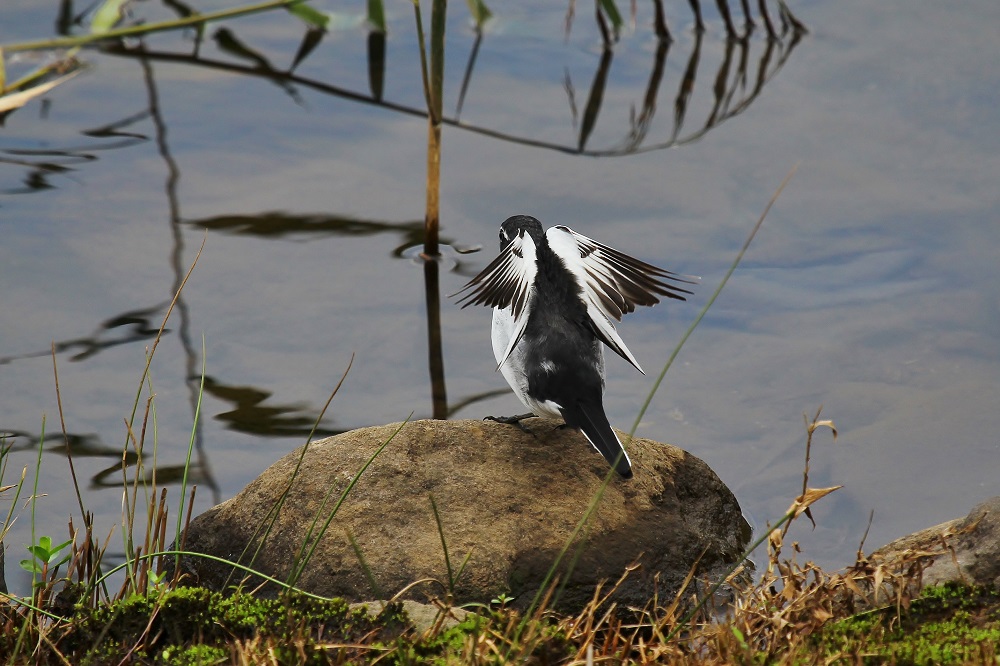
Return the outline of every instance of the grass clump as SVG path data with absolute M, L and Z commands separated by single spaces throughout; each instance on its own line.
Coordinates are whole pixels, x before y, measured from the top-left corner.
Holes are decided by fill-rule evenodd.
M 139 663 L 228 663 L 244 646 L 263 645 L 280 663 L 327 664 L 360 658 L 379 645 L 392 643 L 406 626 L 406 617 L 399 605 L 390 603 L 377 617 L 351 608 L 341 599 L 322 600 L 292 592 L 270 600 L 239 592 L 228 595 L 197 587 L 180 587 L 157 594 L 137 595 L 94 607 L 78 603 L 69 619 L 52 626 L 45 641 L 38 641 L 34 656 L 25 654 L 25 663 L 55 663 L 64 658 L 75 664 L 99 664 L 127 659 Z M 16 654 L 19 634 L 16 630 L 0 634 L 0 654 Z
M 52 624 L 42 640 L 29 636 L 32 649 L 25 650 L 16 615 L 8 613 L 0 640 L 0 654 L 13 655 L 10 665 L 59 663 L 86 664 L 125 663 L 150 664 L 313 664 L 376 663 L 392 665 L 427 664 L 658 664 L 996 664 L 1000 642 L 1000 593 L 993 589 L 952 584 L 928 588 L 904 606 L 890 596 L 883 607 L 847 614 L 845 576 L 863 584 L 857 566 L 839 574 L 824 574 L 810 565 L 800 568 L 787 561 L 789 577 L 763 578 L 749 590 L 742 590 L 725 617 L 683 614 L 685 604 L 652 605 L 644 610 L 617 608 L 599 589 L 590 605 L 575 616 L 541 609 L 526 618 L 512 608 L 482 608 L 448 627 L 439 621 L 422 632 L 412 627 L 400 603 L 389 603 L 376 615 L 353 609 L 340 599 L 323 600 L 293 592 L 269 600 L 238 592 L 228 595 L 191 586 L 134 596 L 92 607 L 79 603 L 72 616 Z M 441 605 L 441 618 L 451 612 Z M 810 581 L 794 580 L 805 573 Z M 829 617 L 831 607 L 842 612 Z
M 813 648 L 833 658 L 837 657 L 865 663 L 940 664 L 996 663 L 1000 641 L 1000 592 L 994 589 L 956 583 L 925 588 L 920 597 L 904 608 L 884 608 L 830 623 L 814 636 Z

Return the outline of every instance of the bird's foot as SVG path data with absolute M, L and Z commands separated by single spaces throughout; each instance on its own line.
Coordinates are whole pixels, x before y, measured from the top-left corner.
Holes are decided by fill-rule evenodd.
M 534 433 L 525 426 L 521 421 L 528 418 L 534 418 L 536 415 L 532 413 L 526 413 L 521 415 L 509 416 L 487 416 L 482 420 L 489 420 L 500 423 L 507 424 L 511 424 L 515 425 L 523 432 L 534 435 Z

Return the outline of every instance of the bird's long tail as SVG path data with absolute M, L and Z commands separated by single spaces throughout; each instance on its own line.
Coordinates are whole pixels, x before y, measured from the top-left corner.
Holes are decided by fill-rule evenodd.
M 632 474 L 630 460 L 620 441 L 609 422 L 602 406 L 599 402 L 595 404 L 581 404 L 572 410 L 563 410 L 563 416 L 567 424 L 580 429 L 591 444 L 603 456 L 619 475 L 626 479 L 632 478 Z

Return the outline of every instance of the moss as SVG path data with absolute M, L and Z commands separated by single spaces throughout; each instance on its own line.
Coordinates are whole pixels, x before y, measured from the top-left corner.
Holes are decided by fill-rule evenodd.
M 230 662 L 230 651 L 226 648 L 203 645 L 198 645 L 185 648 L 167 648 L 160 654 L 161 662 L 166 666 L 209 666 L 215 664 L 226 664 Z
M 229 646 L 237 642 L 264 638 L 281 662 L 300 663 L 303 650 L 316 663 L 325 663 L 328 650 L 303 649 L 303 645 L 320 643 L 344 646 L 379 637 L 392 640 L 408 626 L 405 615 L 399 605 L 390 605 L 375 619 L 362 612 L 351 611 L 343 600 L 321 600 L 298 594 L 285 595 L 277 599 L 262 599 L 239 593 L 228 596 L 202 588 L 190 587 L 171 590 L 162 595 L 135 596 L 93 609 L 78 606 L 74 622 L 60 639 L 60 649 L 84 663 L 103 663 L 130 653 L 137 661 L 175 664 L 228 662 Z M 346 657 L 349 650 L 341 649 Z
M 860 663 L 945 664 L 981 663 L 987 660 L 995 660 L 1000 651 L 1000 594 L 996 590 L 952 584 L 926 588 L 922 596 L 897 614 L 894 607 L 845 619 L 828 625 L 814 637 L 808 646 L 832 658 L 838 657 Z
M 507 659 L 536 664 L 566 663 L 587 642 L 610 649 L 601 659 L 641 660 L 636 641 L 654 648 L 649 654 L 668 655 L 655 649 L 656 636 L 636 633 L 637 625 L 608 626 L 594 634 L 568 636 L 566 619 L 550 613 L 528 623 L 523 634 L 517 633 L 520 617 L 511 609 L 469 616 L 455 626 L 430 636 L 413 632 L 401 604 L 390 604 L 375 618 L 361 610 L 353 611 L 341 600 L 319 600 L 296 593 L 273 599 L 260 599 L 244 594 L 223 595 L 200 588 L 181 588 L 156 596 L 136 596 L 92 609 L 79 604 L 72 608 L 72 623 L 49 625 L 44 641 L 32 634 L 23 614 L 10 616 L 0 640 L 0 654 L 10 654 L 15 645 L 19 658 L 10 663 L 71 663 L 83 666 L 121 662 L 169 666 L 266 662 L 280 665 L 366 663 L 378 658 L 381 664 L 433 664 L 443 666 L 466 663 L 501 664 Z M 1000 643 L 1000 592 L 952 585 L 929 589 L 907 609 L 886 608 L 827 623 L 815 631 L 812 621 L 801 624 L 789 645 L 768 646 L 733 629 L 734 640 L 715 641 L 722 663 L 783 663 L 936 664 L 997 663 Z M 714 642 L 697 643 L 676 645 L 670 650 L 707 650 Z

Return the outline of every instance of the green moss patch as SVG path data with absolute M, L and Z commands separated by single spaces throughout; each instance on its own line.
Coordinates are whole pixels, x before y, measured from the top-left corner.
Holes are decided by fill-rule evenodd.
M 840 658 L 851 663 L 879 664 L 884 663 L 923 665 L 981 663 L 995 663 L 1000 647 L 1000 594 L 995 590 L 949 583 L 945 585 L 926 588 L 920 598 L 912 602 L 908 609 L 894 607 L 859 615 L 829 624 L 813 638 L 812 647 L 831 658 Z
M 167 591 L 163 595 L 135 596 L 93 609 L 78 607 L 72 622 L 62 628 L 57 641 L 60 651 L 74 663 L 103 663 L 112 658 L 116 660 L 127 654 L 140 663 L 198 664 L 229 663 L 233 646 L 247 642 L 264 640 L 279 659 L 291 663 L 327 663 L 350 659 L 360 654 L 354 645 L 394 641 L 408 625 L 400 606 L 391 604 L 377 616 L 372 617 L 361 611 L 351 611 L 345 602 L 338 599 L 326 601 L 296 594 L 285 595 L 277 599 L 261 599 L 245 594 L 224 595 L 201 588 L 189 587 Z

